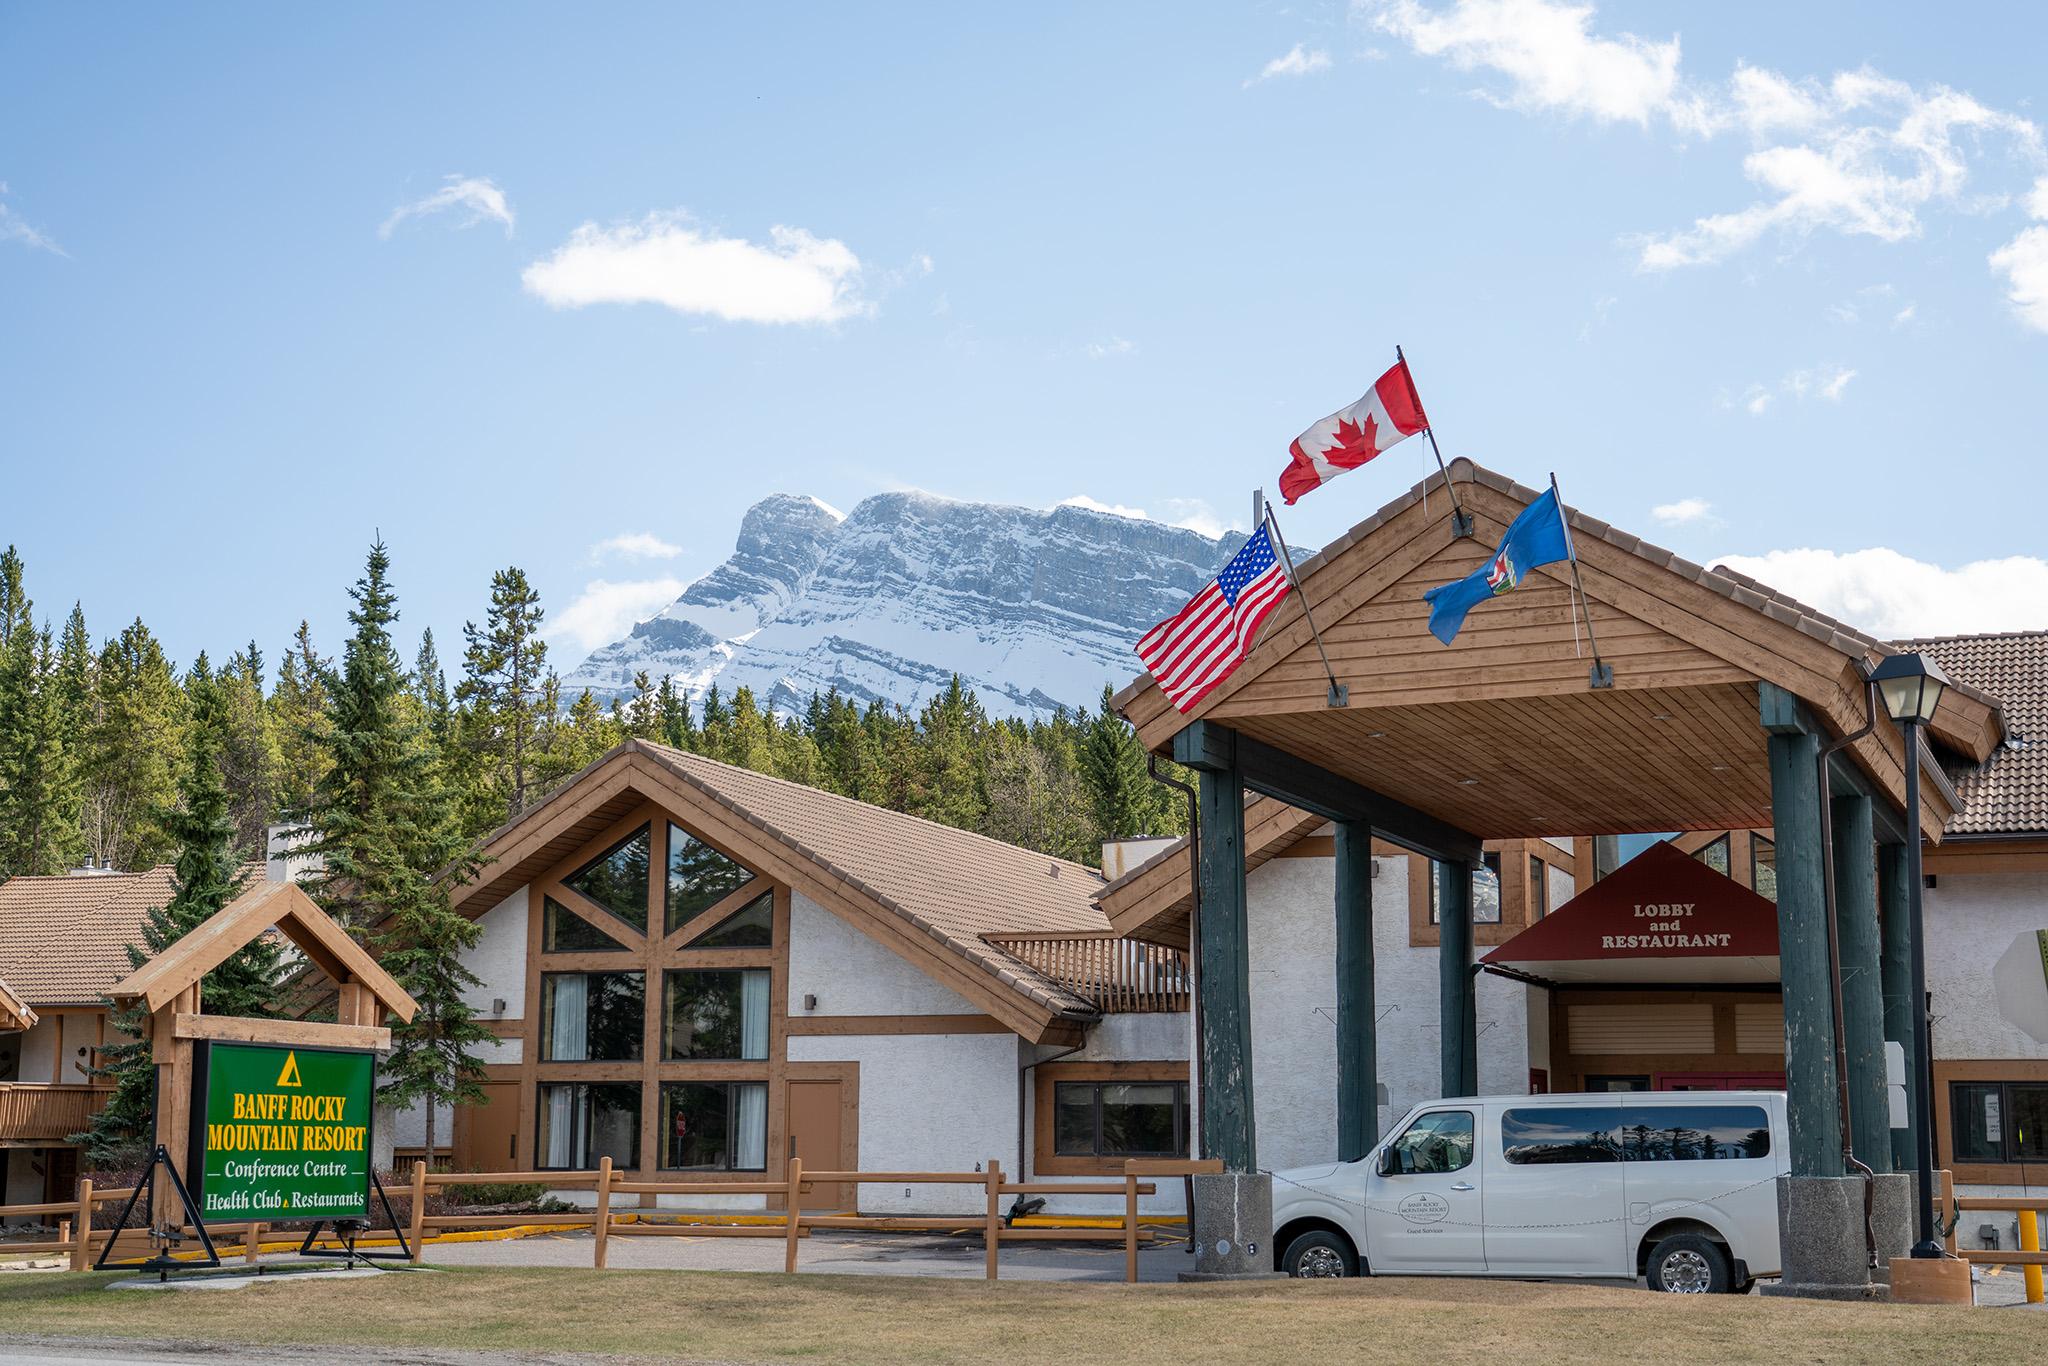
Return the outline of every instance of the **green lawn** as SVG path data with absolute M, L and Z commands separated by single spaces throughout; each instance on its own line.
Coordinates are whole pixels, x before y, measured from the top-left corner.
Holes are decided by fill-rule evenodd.
M 1607 1288 L 1466 1281 L 1267 1282 L 1237 1286 L 1005 1283 L 875 1276 L 466 1268 L 319 1283 L 275 1283 L 227 1293 L 103 1293 L 107 1275 L 16 1274 L 0 1277 L 0 1340 L 22 1334 L 150 1338 L 180 1342 L 574 1351 L 688 1360 L 837 1363 L 1002 1361 L 1007 1366 L 1067 1366 L 1077 1360 L 1114 1360 L 1139 1366 L 1259 1360 L 1312 1363 L 1360 1360 L 1484 1361 L 1493 1366 L 1630 1358 L 1712 1362 L 2035 1361 L 2044 1321 L 2019 1310 L 1839 1305 L 1747 1297 L 1686 1298 Z

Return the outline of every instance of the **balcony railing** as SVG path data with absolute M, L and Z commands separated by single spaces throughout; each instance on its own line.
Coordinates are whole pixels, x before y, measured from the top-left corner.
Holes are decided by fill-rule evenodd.
M 1083 937 L 1048 935 L 985 936 L 986 940 L 1107 1013 L 1178 1012 L 1188 1010 L 1188 956 L 1181 950 L 1113 936 Z
M 22 1083 L 0 1083 L 0 1140 L 62 1143 L 71 1135 L 84 1130 L 112 1096 L 111 1087 Z

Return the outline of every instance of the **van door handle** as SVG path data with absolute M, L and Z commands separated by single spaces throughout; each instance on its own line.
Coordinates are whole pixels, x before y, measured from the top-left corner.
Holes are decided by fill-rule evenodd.
M 1460 1181 L 1451 1185 L 1450 1189 L 1461 1192 L 1467 1192 L 1473 1190 L 1474 1186 L 1470 1183 Z

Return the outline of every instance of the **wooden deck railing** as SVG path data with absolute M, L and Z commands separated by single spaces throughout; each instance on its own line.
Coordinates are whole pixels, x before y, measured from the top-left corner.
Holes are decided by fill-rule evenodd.
M 113 1095 L 110 1087 L 24 1083 L 0 1083 L 0 1141 L 41 1141 L 61 1143 L 70 1136 L 85 1129 Z
M 1181 1012 L 1188 1009 L 1188 963 L 1185 951 L 1115 936 L 1074 937 L 1051 934 L 984 936 L 988 943 L 1016 957 L 1063 987 L 1089 1000 L 1105 1013 Z
M 2022 1267 L 2027 1304 L 2044 1304 L 2043 1268 L 2048 1266 L 2048 1252 L 2041 1249 L 2040 1216 L 2048 1207 L 2048 1196 L 2020 1197 L 1956 1196 L 1951 1171 L 1943 1170 L 1938 1173 L 1945 1216 L 1940 1220 L 1945 1230 L 1944 1242 L 1948 1253 L 1973 1264 Z M 1958 1248 L 1956 1230 L 1962 1211 L 2015 1213 L 2017 1220 L 2020 1247 L 2016 1250 Z

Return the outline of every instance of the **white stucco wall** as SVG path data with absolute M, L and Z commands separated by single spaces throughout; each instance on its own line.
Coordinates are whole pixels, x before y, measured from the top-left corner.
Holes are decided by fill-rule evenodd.
M 46 1084 L 52 1082 L 58 1031 L 57 1016 L 53 1012 L 42 1015 L 34 1026 L 22 1035 L 18 1076 L 21 1081 Z M 85 1069 L 91 1054 L 81 1057 L 77 1050 L 82 1047 L 91 1050 L 97 1038 L 97 1027 L 92 1017 L 85 1015 L 71 1015 L 65 1019 L 63 1069 L 53 1080 L 63 1084 L 85 1084 L 93 1079 Z
M 2048 878 L 2024 874 L 1950 875 L 1938 877 L 1937 886 L 1923 892 L 1927 983 L 1933 998 L 1931 1031 L 1936 1059 L 2048 1058 L 2048 1048 L 2002 1018 L 1992 982 L 1992 968 L 2017 937 L 2048 927 Z
M 1332 1159 L 1336 1151 L 1336 1091 L 1334 858 L 1279 858 L 1254 870 L 1247 879 L 1253 1094 L 1257 1159 L 1262 1167 L 1279 1170 Z M 1376 903 L 1384 880 L 1372 884 Z M 1398 915 L 1405 927 L 1405 902 Z
M 478 919 L 481 933 L 476 944 L 461 953 L 462 962 L 480 981 L 464 990 L 463 999 L 481 1020 L 520 1019 L 524 1017 L 529 909 L 528 889 L 524 885 Z M 385 1143 L 396 1148 L 417 1148 L 425 1144 L 426 1106 L 416 1105 L 403 1111 L 380 1111 L 380 1150 Z M 523 1039 L 513 1037 L 478 1046 L 476 1056 L 486 1065 L 520 1063 L 523 1055 Z M 442 1107 L 436 1117 L 436 1148 L 445 1149 L 452 1147 L 452 1110 Z M 507 1004 L 502 1014 L 493 1012 L 493 1001 L 502 999 Z
M 983 1014 L 981 1008 L 931 978 L 919 968 L 798 892 L 791 895 L 788 1014 L 793 1018 L 809 1014 L 827 1016 L 876 1015 Z M 807 993 L 817 996 L 816 1010 L 805 1012 L 802 1000 Z
M 0 1191 L 0 1204 L 16 1205 L 42 1203 L 45 1192 L 45 1179 L 43 1164 L 47 1159 L 47 1150 L 20 1148 L 6 1150 L 7 1169 L 4 1191 Z M 33 1224 L 44 1221 L 46 1216 L 25 1216 L 9 1220 L 9 1224 Z

